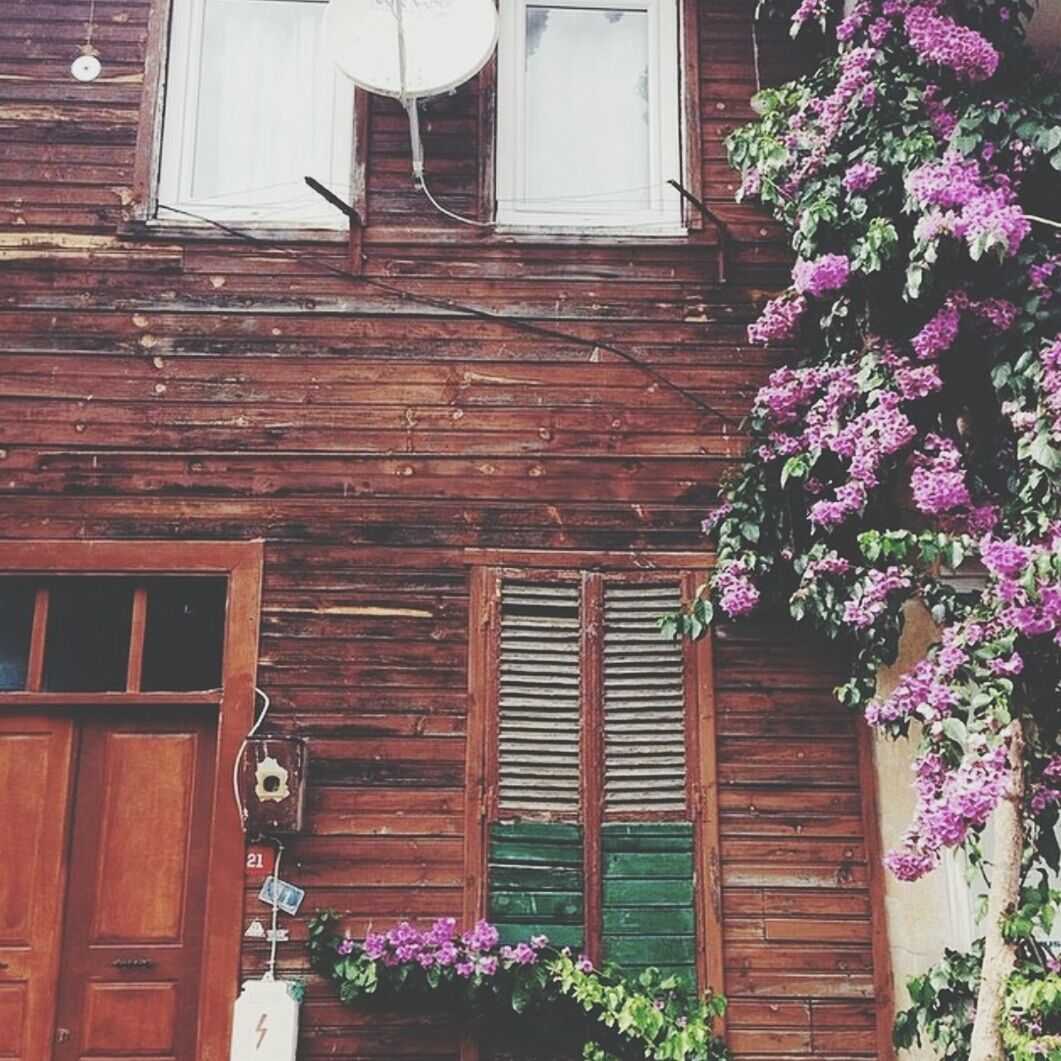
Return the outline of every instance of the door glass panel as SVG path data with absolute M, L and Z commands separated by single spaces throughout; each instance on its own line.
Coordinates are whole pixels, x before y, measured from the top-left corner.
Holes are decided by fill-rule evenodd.
M 130 641 L 133 588 L 131 581 L 109 578 L 67 578 L 51 582 L 45 650 L 44 688 L 49 691 L 67 691 L 86 692 L 124 690 L 126 686 Z
M 213 689 L 220 687 L 224 636 L 224 626 L 227 583 L 221 578 L 161 577 L 149 581 L 142 686 L 145 691 L 182 691 Z
M 526 11 L 524 205 L 557 212 L 630 212 L 651 207 L 648 38 L 648 13 L 643 11 L 528 6 Z
M 0 691 L 21 690 L 25 688 L 35 597 L 35 587 L 30 580 L 21 578 L 2 578 L 0 582 Z

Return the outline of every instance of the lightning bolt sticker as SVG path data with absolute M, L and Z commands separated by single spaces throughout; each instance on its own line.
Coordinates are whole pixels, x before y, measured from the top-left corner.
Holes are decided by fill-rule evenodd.
M 260 1050 L 263 1042 L 268 1030 L 266 1024 L 268 1014 L 262 1013 L 255 1029 L 258 1033 L 258 1040 L 255 1049 Z

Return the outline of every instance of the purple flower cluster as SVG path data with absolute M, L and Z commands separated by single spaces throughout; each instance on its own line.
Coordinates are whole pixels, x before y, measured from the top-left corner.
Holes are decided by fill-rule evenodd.
M 1030 222 L 1024 217 L 1012 182 L 1003 176 L 988 177 L 976 159 L 963 157 L 954 151 L 949 151 L 938 161 L 924 164 L 910 174 L 905 185 L 911 200 L 927 210 L 916 226 L 915 236 L 925 242 L 947 233 L 965 241 L 971 249 L 984 242 L 1002 247 L 1007 255 L 1014 255 L 1030 232 Z
M 412 963 L 426 970 L 451 968 L 460 977 L 469 978 L 475 975 L 494 976 L 504 963 L 523 965 L 532 964 L 537 961 L 541 950 L 549 944 L 546 936 L 538 936 L 510 947 L 499 947 L 499 934 L 496 928 L 486 921 L 479 921 L 473 929 L 458 936 L 455 918 L 440 918 L 426 931 L 419 930 L 408 921 L 403 921 L 385 933 L 368 933 L 362 946 L 365 957 L 389 967 Z M 353 940 L 345 939 L 339 944 L 338 951 L 340 955 L 350 955 L 356 949 Z
M 1000 57 L 998 51 L 979 33 L 934 10 L 936 3 L 913 4 L 904 16 L 905 31 L 910 44 L 923 62 L 948 68 L 962 81 L 981 81 L 990 78 L 996 71 Z
M 965 158 L 954 151 L 947 151 L 939 161 L 926 163 L 911 172 L 907 178 L 906 189 L 911 199 L 924 206 L 937 206 L 945 209 L 965 206 L 984 190 L 979 164 L 975 160 Z
M 1022 573 L 1030 560 L 1029 550 L 1012 539 L 997 539 L 989 535 L 980 544 L 980 555 L 982 563 L 995 578 L 1001 580 L 1014 579 Z
M 928 364 L 915 366 L 901 363 L 894 368 L 894 376 L 896 388 L 901 398 L 905 401 L 917 400 L 939 391 L 942 387 L 942 379 L 936 364 Z
M 911 476 L 911 486 L 915 503 L 921 512 L 931 515 L 940 515 L 971 507 L 972 501 L 966 482 L 966 474 L 961 454 L 953 440 L 931 434 L 926 437 L 923 450 L 911 458 L 913 469 Z
M 719 565 L 714 574 L 712 581 L 713 587 L 718 597 L 719 605 L 726 614 L 732 617 L 744 616 L 754 610 L 760 599 L 760 592 L 754 583 L 751 569 L 741 560 L 730 560 Z
M 793 28 L 798 28 L 808 21 L 818 21 L 823 19 L 828 15 L 832 0 L 803 0 L 792 17 Z
M 954 298 L 950 298 L 911 340 L 911 345 L 919 358 L 923 360 L 930 360 L 936 358 L 951 347 L 956 339 L 961 326 L 961 309 Z
M 768 461 L 803 453 L 835 455 L 846 470 L 846 478 L 835 479 L 831 496 L 819 479 L 807 479 L 806 492 L 817 497 L 808 516 L 818 527 L 836 527 L 865 506 L 869 491 L 879 485 L 882 463 L 914 442 L 918 432 L 902 405 L 936 391 L 942 385 L 935 366 L 915 366 L 902 357 L 886 342 L 862 356 L 854 355 L 838 364 L 784 367 L 775 371 L 756 396 L 755 415 L 764 422 L 766 438 L 756 451 L 761 460 Z M 894 389 L 887 383 L 876 386 L 870 395 L 863 395 L 860 380 L 880 365 L 892 372 Z
M 944 141 L 949 140 L 957 125 L 958 117 L 947 105 L 942 96 L 942 91 L 938 85 L 930 85 L 924 90 L 922 102 L 923 107 L 938 136 Z
M 1019 312 L 1019 308 L 1012 302 L 1003 298 L 989 298 L 983 300 L 971 301 L 968 306 L 969 310 L 972 315 L 989 324 L 998 331 L 1005 331 L 1012 327 Z
M 1006 743 L 999 743 L 989 750 L 981 737 L 979 748 L 968 754 L 956 768 L 948 768 L 939 755 L 930 752 L 916 760 L 915 770 L 918 799 L 914 822 L 898 849 L 885 857 L 886 864 L 899 879 L 912 880 L 922 876 L 936 865 L 942 848 L 960 844 L 972 829 L 982 827 L 999 802 L 1010 792 L 1012 783 Z
M 827 292 L 837 290 L 845 286 L 850 276 L 851 264 L 848 256 L 839 254 L 826 254 L 815 259 L 798 261 L 792 270 L 793 288 L 801 295 L 807 294 L 817 298 Z
M 1040 781 L 1033 785 L 1030 795 L 1029 801 L 1032 812 L 1037 815 L 1042 813 L 1047 808 L 1061 802 L 1061 754 L 1053 754 L 1047 761 L 1041 773 Z
M 884 170 L 878 165 L 868 161 L 861 161 L 849 166 L 842 180 L 842 185 L 848 192 L 855 193 L 866 191 L 878 181 Z
M 886 609 L 889 594 L 897 590 L 909 588 L 912 584 L 910 577 L 897 567 L 893 566 L 884 570 L 870 569 L 863 582 L 857 587 L 852 598 L 845 602 L 843 614 L 844 622 L 858 629 L 867 629 Z
M 939 681 L 936 664 L 931 660 L 922 660 L 904 674 L 887 698 L 872 700 L 865 712 L 867 720 L 872 726 L 880 728 L 890 723 L 914 719 L 933 721 L 946 717 L 958 701 L 958 695 L 948 683 Z
M 722 502 L 709 510 L 707 516 L 701 521 L 701 529 L 704 534 L 711 534 L 732 511 L 734 506 L 729 502 Z
M 963 291 L 958 290 L 951 293 L 937 312 L 911 340 L 911 346 L 921 360 L 933 360 L 952 347 L 957 338 L 965 314 L 986 324 L 998 331 L 1005 331 L 1012 327 L 1019 313 L 1019 308 L 1009 300 L 1001 298 L 991 298 L 971 301 Z
M 834 551 L 829 551 L 820 557 L 809 562 L 804 571 L 803 580 L 807 582 L 814 581 L 823 576 L 841 576 L 849 573 L 852 569 L 852 564 Z
M 815 418 L 809 418 L 805 438 L 811 449 L 827 450 L 847 461 L 848 479 L 837 487 L 832 500 L 824 498 L 815 502 L 808 513 L 811 522 L 825 528 L 837 526 L 850 515 L 862 510 L 867 502 L 869 490 L 878 485 L 881 466 L 886 459 L 907 447 L 916 437 L 916 428 L 901 408 L 901 399 L 897 392 L 882 388 L 875 395 L 875 400 L 866 411 L 843 422 L 837 417 L 828 431 L 822 430 Z
M 1053 298 L 1056 293 L 1056 283 L 1050 283 L 1055 273 L 1061 272 L 1061 258 L 1052 258 L 1045 261 L 1036 263 L 1029 268 L 1028 273 L 1029 287 L 1044 301 L 1048 301 Z
M 768 301 L 757 321 L 748 326 L 747 333 L 749 341 L 753 343 L 767 344 L 773 341 L 783 341 L 793 338 L 796 334 L 802 316 L 806 308 L 806 301 L 802 296 L 792 297 L 786 294 Z
M 970 248 L 985 237 L 1004 248 L 1007 255 L 1015 255 L 1026 237 L 1030 234 L 1031 226 L 1018 203 L 1014 202 L 1010 191 L 1001 188 L 986 191 L 966 205 L 955 228 L 955 235 L 966 240 Z
M 836 139 L 855 107 L 873 108 L 876 104 L 877 93 L 872 71 L 878 56 L 878 49 L 871 47 L 857 47 L 844 52 L 839 59 L 837 84 L 828 97 L 811 97 L 804 108 L 792 122 L 793 132 L 788 142 L 790 150 L 797 149 L 803 160 L 791 173 L 786 190 L 793 193 L 821 170 Z

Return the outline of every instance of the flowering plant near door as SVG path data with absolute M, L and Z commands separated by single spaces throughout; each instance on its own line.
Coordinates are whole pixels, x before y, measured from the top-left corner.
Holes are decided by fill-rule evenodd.
M 917 879 L 936 865 L 944 849 L 962 846 L 991 881 L 983 951 L 952 957 L 913 988 L 914 1005 L 896 1024 L 900 1046 L 926 1035 L 950 1058 L 1060 1056 L 1061 988 L 1057 958 L 1043 942 L 1059 899 L 1042 874 L 1058 864 L 1056 828 L 1061 790 L 1061 287 L 1057 208 L 1061 198 L 1061 97 L 1057 82 L 1038 70 L 1023 37 L 1030 6 L 1017 0 L 860 0 L 845 14 L 832 0 L 804 0 L 791 15 L 794 33 L 815 26 L 836 37 L 837 48 L 810 76 L 758 93 L 759 119 L 730 137 L 730 158 L 743 177 L 741 195 L 758 199 L 788 228 L 797 257 L 789 288 L 770 301 L 748 332 L 753 343 L 799 344 L 792 363 L 774 372 L 753 403 L 750 461 L 727 482 L 706 527 L 718 541 L 718 567 L 710 589 L 687 615 L 670 618 L 668 629 L 696 634 L 714 610 L 739 618 L 769 599 L 853 648 L 855 667 L 839 698 L 886 735 L 917 734 L 916 815 L 887 865 L 901 880 Z M 885 697 L 876 696 L 876 671 L 895 659 L 906 611 L 915 601 L 929 610 L 939 632 L 926 657 Z M 947 576 L 970 560 L 982 565 L 984 587 L 965 593 Z M 986 860 L 977 839 L 994 816 L 994 851 Z
M 313 968 L 334 982 L 341 1002 L 353 1004 L 376 1000 L 383 1004 L 428 1005 L 432 999 L 486 1022 L 492 1017 L 542 1016 L 576 1026 L 585 1040 L 584 1057 L 598 1061 L 611 1057 L 665 1061 L 721 1060 L 729 1056 L 711 1028 L 725 1012 L 725 1000 L 717 995 L 700 999 L 678 980 L 648 968 L 629 981 L 615 968 L 597 970 L 587 958 L 552 946 L 546 936 L 538 935 L 512 945 L 501 945 L 498 929 L 484 920 L 460 934 L 454 918 L 440 918 L 426 931 L 403 921 L 385 932 L 371 932 L 360 942 L 338 932 L 336 915 L 323 912 L 310 922 L 309 945 Z

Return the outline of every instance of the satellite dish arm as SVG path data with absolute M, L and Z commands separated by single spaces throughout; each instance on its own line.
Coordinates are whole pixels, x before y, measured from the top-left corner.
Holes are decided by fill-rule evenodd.
M 422 186 L 424 174 L 424 154 L 419 121 L 418 103 L 416 98 L 405 98 L 402 102 L 409 118 L 413 177 L 417 186 Z

